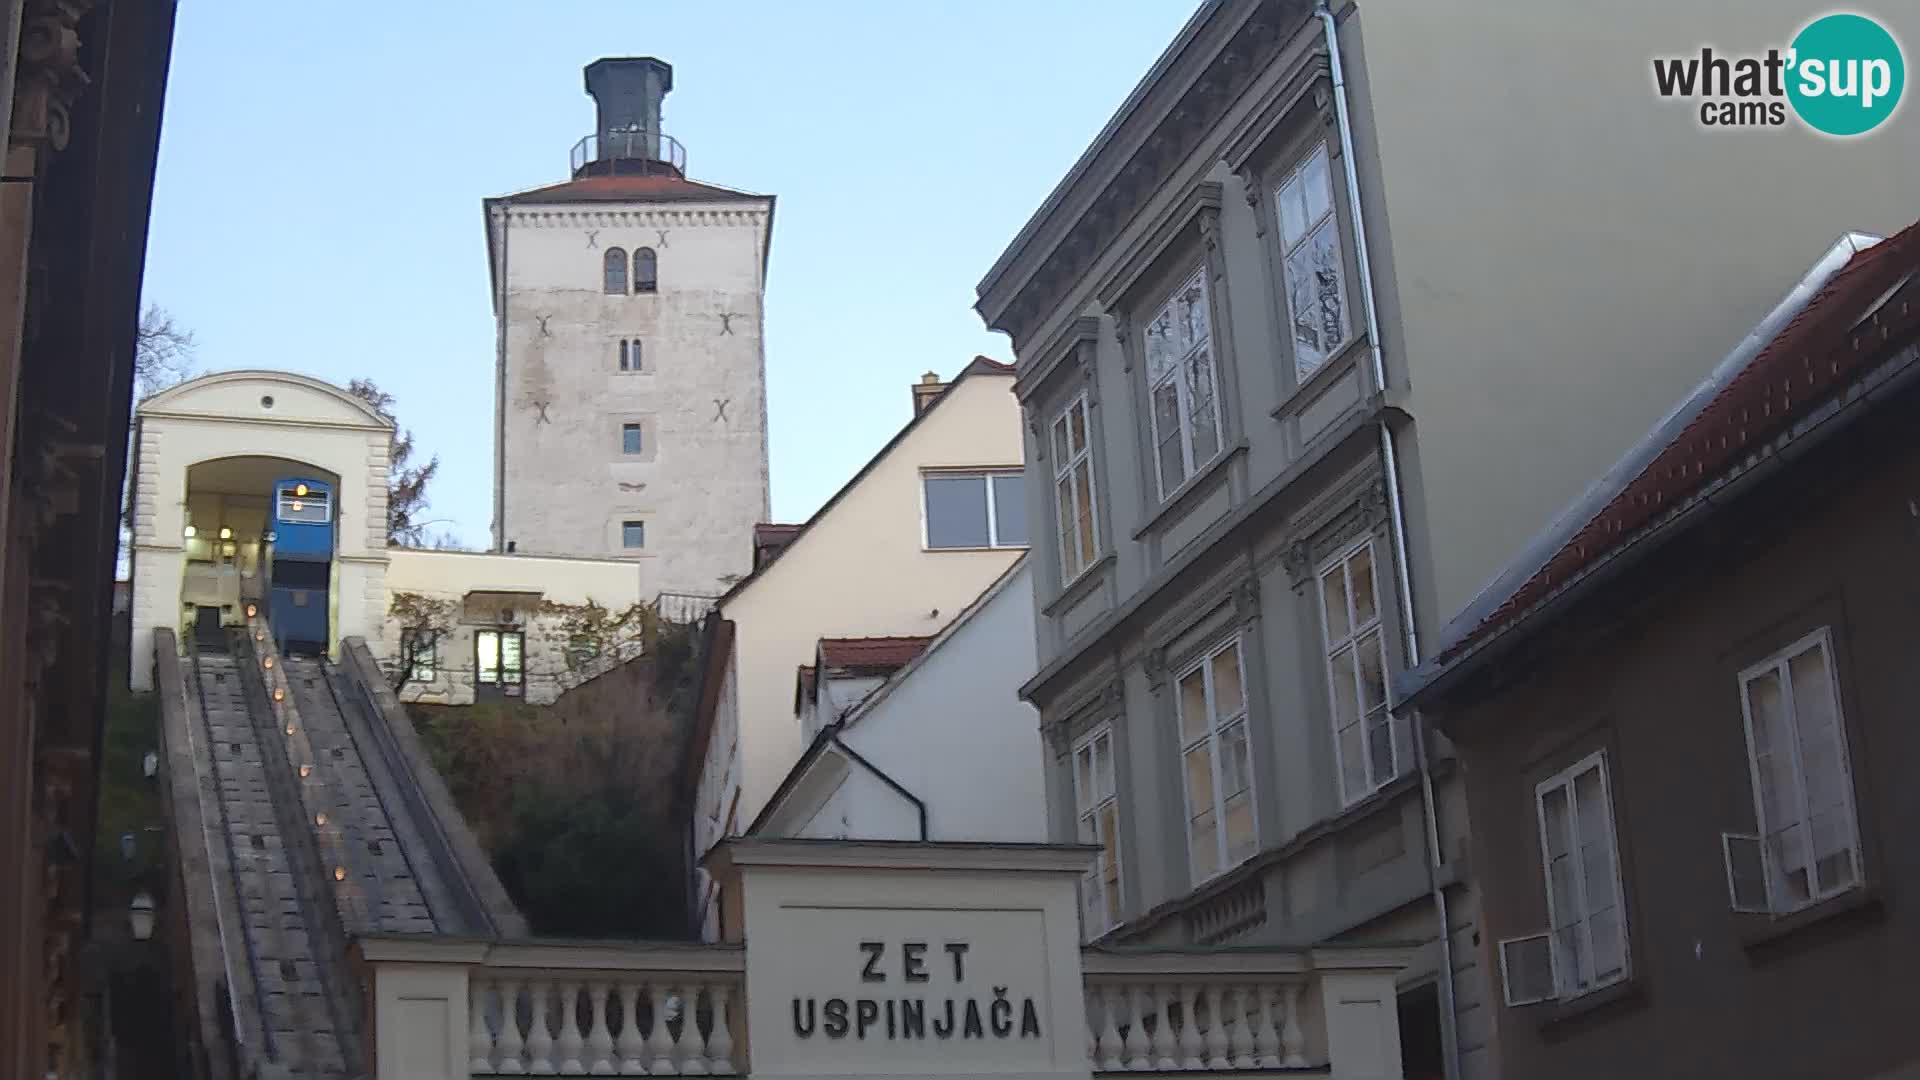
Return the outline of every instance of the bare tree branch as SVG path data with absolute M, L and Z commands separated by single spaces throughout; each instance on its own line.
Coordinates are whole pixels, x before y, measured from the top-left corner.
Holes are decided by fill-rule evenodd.
M 155 305 L 149 304 L 143 312 L 136 333 L 134 367 L 139 396 L 144 397 L 187 380 L 194 374 L 192 362 L 196 347 L 194 333 L 179 326 L 169 313 Z
M 427 486 L 437 472 L 439 462 L 436 455 L 423 464 L 411 464 L 414 446 L 412 433 L 397 426 L 390 445 L 389 466 L 388 532 L 389 544 L 412 547 L 434 546 L 427 538 L 427 526 L 438 523 L 421 517 L 430 504 L 426 494 Z M 354 379 L 349 382 L 348 391 L 365 402 L 383 417 L 393 422 L 394 399 L 370 380 Z

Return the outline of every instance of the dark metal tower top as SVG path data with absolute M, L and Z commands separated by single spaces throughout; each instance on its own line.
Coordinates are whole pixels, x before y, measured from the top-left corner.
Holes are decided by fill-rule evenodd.
M 576 143 L 570 163 L 575 176 L 628 174 L 668 171 L 684 173 L 685 150 L 661 129 L 662 100 L 672 88 L 672 66 L 654 57 L 601 58 L 584 68 L 585 91 L 596 101 L 597 120 L 595 133 Z

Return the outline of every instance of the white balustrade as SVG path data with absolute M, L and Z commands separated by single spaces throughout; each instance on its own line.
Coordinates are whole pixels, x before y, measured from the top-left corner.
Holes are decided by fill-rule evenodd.
M 1304 977 L 1270 974 L 1257 976 L 1184 976 L 1177 982 L 1104 976 L 1088 979 L 1085 994 L 1090 1065 L 1096 1072 L 1137 1071 L 1172 1072 L 1271 1069 L 1309 1065 L 1300 1014 Z
M 470 1073 L 474 1075 L 634 1075 L 729 1076 L 737 1072 L 733 1057 L 737 1039 L 731 1027 L 729 1003 L 739 997 L 740 976 L 732 973 L 663 976 L 644 972 L 595 972 L 589 977 L 500 975 L 481 969 L 470 974 Z

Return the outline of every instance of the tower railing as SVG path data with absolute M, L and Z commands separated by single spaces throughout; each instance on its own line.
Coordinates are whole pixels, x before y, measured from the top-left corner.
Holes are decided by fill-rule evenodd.
M 570 154 L 570 169 L 575 176 L 591 166 L 604 163 L 607 172 L 625 174 L 660 172 L 684 173 L 686 158 L 685 147 L 674 138 L 662 132 L 637 128 L 624 131 L 602 132 L 587 135 L 575 143 Z

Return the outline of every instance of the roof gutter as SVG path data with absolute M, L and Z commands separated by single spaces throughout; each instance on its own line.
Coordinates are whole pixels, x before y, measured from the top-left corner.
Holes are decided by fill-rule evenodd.
M 1668 541 L 1703 521 L 1864 418 L 1885 398 L 1920 384 L 1920 343 L 1910 342 L 1854 385 L 1858 392 L 1850 398 L 1833 399 L 1782 433 L 1757 453 L 1766 455 L 1756 463 L 1728 475 L 1697 494 L 1586 569 L 1540 602 L 1474 644 L 1408 697 L 1409 702 L 1430 704 L 1443 699 L 1473 674 L 1513 651 L 1532 628 L 1551 622 L 1603 586 L 1616 581 L 1659 552 Z

